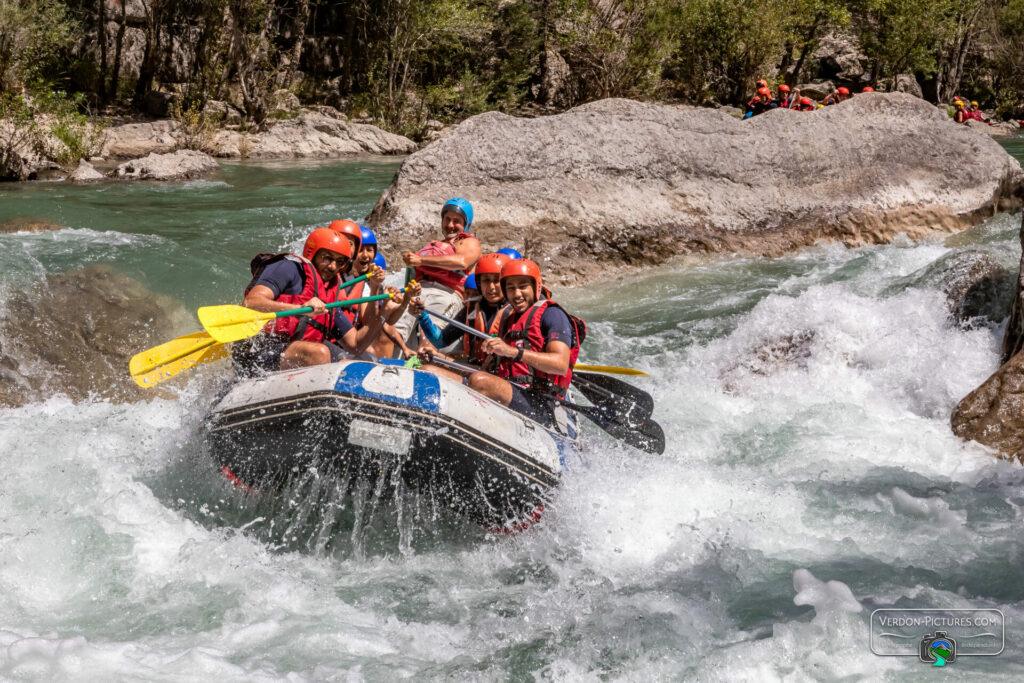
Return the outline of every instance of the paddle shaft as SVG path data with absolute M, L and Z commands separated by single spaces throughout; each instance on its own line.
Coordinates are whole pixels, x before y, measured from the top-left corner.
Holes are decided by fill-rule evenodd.
M 338 301 L 326 304 L 325 309 L 331 309 L 341 307 L 348 307 L 364 303 L 378 301 L 391 298 L 390 294 L 381 294 L 342 301 Z M 277 318 L 301 315 L 311 313 L 314 309 L 310 306 L 282 311 L 274 312 L 274 317 Z

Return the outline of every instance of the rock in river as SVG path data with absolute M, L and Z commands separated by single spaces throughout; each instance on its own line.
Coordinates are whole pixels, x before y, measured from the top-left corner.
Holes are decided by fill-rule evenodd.
M 151 154 L 141 159 L 132 160 L 121 164 L 116 170 L 116 177 L 123 179 L 138 180 L 177 180 L 198 178 L 218 169 L 218 163 L 206 153 L 190 150 L 180 150 L 169 154 Z
M 812 113 L 776 110 L 743 122 L 714 109 L 675 107 L 617 99 L 593 102 L 557 115 L 524 120 L 492 111 L 466 120 L 441 139 L 409 157 L 369 218 L 396 247 L 419 246 L 436 235 L 440 205 L 447 196 L 462 195 L 476 203 L 476 231 L 487 246 L 512 242 L 524 246 L 531 257 L 559 265 L 548 270 L 550 277 L 570 281 L 590 278 L 615 265 L 649 266 L 682 254 L 718 252 L 774 255 L 827 238 L 853 245 L 886 242 L 899 232 L 919 236 L 935 230 L 953 231 L 1020 202 L 1023 173 L 1019 163 L 992 140 L 956 124 L 930 104 L 904 93 L 865 95 Z

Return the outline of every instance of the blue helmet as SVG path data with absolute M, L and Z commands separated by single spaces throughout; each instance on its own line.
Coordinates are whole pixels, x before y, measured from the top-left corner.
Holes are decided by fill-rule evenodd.
M 383 270 L 387 270 L 387 263 L 385 258 L 383 254 L 378 251 L 375 256 L 374 260 L 374 264 Z
M 473 222 L 474 214 L 472 203 L 465 199 L 460 197 L 456 197 L 447 200 L 441 210 L 442 217 L 446 210 L 451 209 L 459 211 L 465 219 L 466 224 L 465 229 L 469 231 Z
M 373 230 L 366 226 L 360 224 L 361 236 L 361 246 L 378 246 L 378 242 L 375 234 Z
M 514 260 L 523 258 L 522 254 L 517 250 L 513 248 L 501 248 L 496 253 L 504 254 L 508 256 Z
M 470 274 L 467 278 L 464 284 L 464 289 L 471 289 L 475 290 L 478 289 L 475 274 Z

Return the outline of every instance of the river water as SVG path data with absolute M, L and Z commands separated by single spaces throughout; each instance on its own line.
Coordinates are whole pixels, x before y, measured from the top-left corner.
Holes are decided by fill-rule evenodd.
M 950 322 L 944 298 L 926 276 L 962 251 L 983 249 L 1016 271 L 1020 217 L 1004 215 L 957 236 L 855 249 L 824 245 L 779 259 L 733 259 L 655 270 L 589 291 L 563 291 L 560 298 L 593 323 L 587 360 L 643 367 L 670 445 L 664 456 L 642 455 L 593 430 L 543 523 L 520 537 L 495 537 L 418 507 L 413 515 L 385 510 L 365 525 L 329 492 L 305 490 L 271 503 L 254 501 L 224 483 L 204 455 L 199 425 L 215 391 L 216 367 L 181 385 L 180 394 L 129 404 L 51 398 L 0 414 L 0 678 L 56 680 L 383 680 L 403 676 L 480 679 L 585 678 L 740 680 L 902 678 L 927 669 L 912 658 L 878 658 L 868 650 L 868 614 L 877 607 L 999 607 L 1008 616 L 1007 649 L 1000 657 L 963 660 L 949 673 L 1024 676 L 1024 657 L 1015 639 L 1024 601 L 1024 471 L 954 437 L 947 422 L 955 403 L 997 367 L 1000 327 L 980 324 L 964 330 Z M 237 300 L 250 255 L 297 242 L 314 222 L 365 215 L 398 166 L 392 161 L 361 160 L 323 165 L 227 166 L 213 181 L 85 187 L 39 184 L 0 187 L 0 222 L 14 218 L 56 222 L 56 232 L 0 234 L 0 288 L 23 287 L 46 274 L 104 262 L 191 307 Z

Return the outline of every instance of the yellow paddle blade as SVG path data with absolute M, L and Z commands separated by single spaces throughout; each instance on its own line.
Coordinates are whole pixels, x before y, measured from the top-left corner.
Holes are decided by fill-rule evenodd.
M 632 376 L 649 376 L 649 373 L 641 370 L 625 367 L 601 365 L 593 365 L 577 363 L 574 367 L 574 369 L 582 371 L 608 374 L 612 374 Z
M 214 342 L 211 345 L 203 348 L 189 355 L 158 367 L 147 373 L 132 376 L 134 380 L 141 388 L 151 388 L 197 365 L 216 361 L 227 357 L 229 354 L 227 346 Z
M 150 388 L 200 363 L 211 362 L 227 356 L 226 348 L 204 332 L 195 332 L 175 339 L 137 354 L 130 359 L 129 368 L 132 378 L 140 387 Z
M 239 305 L 217 305 L 198 308 L 198 317 L 205 329 L 218 343 L 229 343 L 252 337 L 260 332 L 267 321 L 275 319 L 274 313 L 267 313 L 256 311 Z

